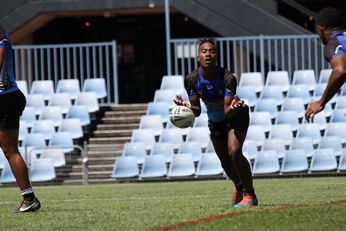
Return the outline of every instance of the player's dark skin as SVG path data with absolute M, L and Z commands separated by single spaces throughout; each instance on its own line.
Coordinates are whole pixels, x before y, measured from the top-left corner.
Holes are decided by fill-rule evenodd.
M 224 164 L 224 169 L 226 173 L 232 180 L 235 184 L 242 182 L 245 189 L 253 189 L 253 184 L 250 166 L 246 158 L 242 154 L 242 148 L 246 135 L 244 132 L 235 129 L 231 129 L 228 134 L 228 135 L 221 139 L 212 139 L 215 151 Z M 198 60 L 203 73 L 204 78 L 208 80 L 215 78 L 217 55 L 216 49 L 214 44 L 208 42 L 201 45 L 198 51 Z M 226 117 L 230 118 L 235 115 L 237 108 L 241 106 L 244 102 L 240 100 L 236 95 L 234 98 L 224 97 L 224 110 Z M 196 116 L 199 116 L 201 112 L 200 100 L 198 96 L 189 96 L 190 105 L 180 97 L 179 95 L 175 101 L 177 105 L 183 105 L 191 108 Z

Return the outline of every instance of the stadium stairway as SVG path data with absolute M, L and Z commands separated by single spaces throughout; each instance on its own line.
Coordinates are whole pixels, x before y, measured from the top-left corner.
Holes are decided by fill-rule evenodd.
M 101 113 L 102 115 L 96 123 L 95 129 L 93 133 L 88 139 L 87 145 L 88 167 L 88 183 L 101 183 L 115 181 L 111 177 L 115 159 L 117 156 L 121 155 L 123 148 L 125 142 L 130 142 L 133 129 L 139 128 L 140 117 L 146 113 L 147 108 L 147 104 L 120 104 L 116 105 L 111 105 L 108 107 L 101 108 Z M 72 170 L 69 174 L 68 179 L 64 180 L 64 184 L 81 182 L 82 176 L 82 158 L 78 158 L 78 163 L 73 166 Z

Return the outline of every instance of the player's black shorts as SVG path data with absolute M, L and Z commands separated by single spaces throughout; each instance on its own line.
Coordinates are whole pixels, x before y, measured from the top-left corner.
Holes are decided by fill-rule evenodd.
M 17 91 L 6 94 L 0 94 L 0 129 L 18 129 L 19 127 L 19 121 L 26 104 L 26 99 L 22 92 L 18 89 Z
M 236 114 L 232 119 L 227 119 L 223 121 L 219 122 L 214 122 L 210 121 L 208 122 L 208 126 L 210 131 L 210 135 L 212 139 L 218 139 L 222 138 L 227 137 L 229 130 L 232 129 L 238 130 L 244 132 L 246 135 L 249 125 L 249 107 L 245 105 L 243 107 L 239 108 Z

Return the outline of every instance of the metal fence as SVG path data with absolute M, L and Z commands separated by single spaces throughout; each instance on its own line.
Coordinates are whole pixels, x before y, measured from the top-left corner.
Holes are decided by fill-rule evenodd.
M 295 70 L 308 69 L 313 69 L 317 75 L 321 69 L 329 68 L 329 64 L 324 60 L 323 51 L 323 45 L 317 35 L 289 35 L 271 36 L 259 35 L 261 36 L 237 37 L 219 37 L 215 38 L 217 44 L 217 48 L 219 56 L 218 62 L 221 66 L 225 67 L 233 72 L 238 76 L 244 72 L 261 72 L 264 77 L 268 71 L 286 70 L 291 77 Z M 197 55 L 198 45 L 198 39 L 171 39 L 172 59 L 172 75 L 186 75 L 198 67 Z
M 117 45 L 115 40 L 110 42 L 89 43 L 71 44 L 43 45 L 37 45 L 13 46 L 14 56 L 15 72 L 18 80 L 27 80 L 29 89 L 33 80 L 53 80 L 56 85 L 59 79 L 79 79 L 82 85 L 84 79 L 105 77 L 108 95 L 103 101 L 105 103 L 119 103 L 118 94 L 117 53 Z

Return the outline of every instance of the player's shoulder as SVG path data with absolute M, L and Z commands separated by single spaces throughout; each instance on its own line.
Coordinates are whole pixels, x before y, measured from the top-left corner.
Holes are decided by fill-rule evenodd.
M 191 72 L 187 75 L 186 75 L 184 79 L 185 83 L 185 84 L 190 85 L 192 85 L 197 82 L 199 77 L 198 70 L 197 68 L 196 70 L 195 70 Z
M 333 37 L 328 42 L 325 47 L 324 54 L 326 60 L 329 61 L 337 55 L 346 55 L 346 35 L 344 32 L 342 35 Z
M 237 80 L 236 76 L 230 71 L 225 68 L 221 68 L 221 70 L 223 74 L 224 81 L 229 82 L 229 81 L 232 82 L 236 82 Z

